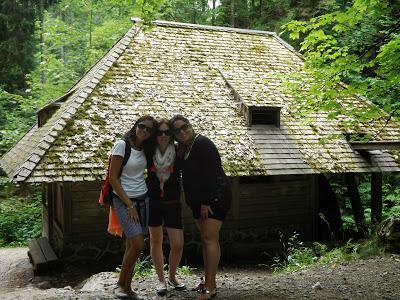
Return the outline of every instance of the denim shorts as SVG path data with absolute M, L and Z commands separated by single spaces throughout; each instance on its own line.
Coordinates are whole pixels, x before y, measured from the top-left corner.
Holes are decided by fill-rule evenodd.
M 139 214 L 140 220 L 140 224 L 135 222 L 129 218 L 127 206 L 115 195 L 113 195 L 113 206 L 120 222 L 123 231 L 126 237 L 130 238 L 137 235 L 144 235 L 148 234 L 149 207 L 149 200 L 148 196 L 145 196 L 144 201 L 134 202 Z

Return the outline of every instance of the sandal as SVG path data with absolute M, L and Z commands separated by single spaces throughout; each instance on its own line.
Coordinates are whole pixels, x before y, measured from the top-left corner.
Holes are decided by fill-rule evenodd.
M 195 287 L 190 290 L 192 291 L 196 291 L 200 293 L 205 289 L 205 284 L 203 280 L 203 277 L 201 277 L 201 280 L 199 284 Z
M 167 293 L 167 286 L 164 282 L 164 284 L 162 284 L 158 287 L 156 288 L 156 292 L 158 296 L 165 296 Z
M 211 299 L 217 295 L 217 291 L 216 287 L 213 291 L 210 291 L 204 288 L 200 295 L 198 296 L 196 300 L 204 300 Z
M 114 295 L 118 298 L 121 299 L 130 299 L 130 295 L 126 292 L 125 292 L 121 286 L 117 285 L 113 290 Z
M 182 291 L 186 289 L 186 287 L 184 283 L 179 283 L 175 284 L 168 279 L 167 281 L 170 286 L 174 287 L 174 289 L 178 291 Z
M 129 298 L 127 299 L 136 300 L 144 300 L 146 299 L 142 297 L 135 293 L 136 292 L 131 291 L 129 294 Z

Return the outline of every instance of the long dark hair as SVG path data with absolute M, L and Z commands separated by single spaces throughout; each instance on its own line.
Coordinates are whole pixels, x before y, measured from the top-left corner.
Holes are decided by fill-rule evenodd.
M 145 116 L 140 117 L 134 124 L 132 128 L 124 134 L 123 138 L 126 140 L 132 139 L 133 143 L 136 143 L 136 129 L 138 124 L 144 121 L 148 120 L 152 122 L 154 130 L 155 129 L 156 129 L 158 125 L 157 121 L 153 117 L 149 115 L 145 115 Z M 141 146 L 142 147 L 144 151 L 146 156 L 151 155 L 155 150 L 156 142 L 155 137 L 155 131 L 154 131 L 147 140 L 143 141 L 143 142 Z

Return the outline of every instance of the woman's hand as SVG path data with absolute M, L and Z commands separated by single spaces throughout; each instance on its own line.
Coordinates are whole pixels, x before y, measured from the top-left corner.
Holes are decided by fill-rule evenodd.
M 128 214 L 130 219 L 133 220 L 134 223 L 140 223 L 140 220 L 138 212 L 135 206 L 128 206 Z
M 201 208 L 201 218 L 203 219 L 207 219 L 208 217 L 208 213 L 209 213 L 213 214 L 213 212 L 210 206 L 208 205 L 203 205 L 202 203 Z

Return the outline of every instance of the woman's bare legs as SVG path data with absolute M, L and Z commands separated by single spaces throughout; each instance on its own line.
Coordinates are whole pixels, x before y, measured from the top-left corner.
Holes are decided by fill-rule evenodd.
M 162 248 L 163 238 L 163 230 L 162 226 L 151 226 L 149 227 L 150 237 L 150 250 L 152 259 L 158 278 L 159 282 L 163 285 L 165 285 L 166 284 L 164 274 L 164 257 Z
M 144 247 L 144 240 L 143 235 L 137 235 L 127 239 L 126 244 L 124 256 L 123 258 L 121 270 L 117 284 L 128 294 L 132 293 L 131 285 L 133 276 L 133 271 L 137 260 L 140 255 L 143 251 Z
M 167 230 L 170 246 L 169 261 L 168 259 L 169 267 L 169 280 L 175 285 L 179 284 L 179 283 L 176 278 L 176 272 L 182 257 L 184 240 L 183 229 L 179 229 L 171 228 L 167 227 L 166 230 Z
M 222 221 L 210 218 L 202 219 L 196 220 L 197 227 L 199 228 L 201 237 L 202 245 L 204 266 L 205 276 L 205 288 L 210 291 L 214 291 L 216 287 L 216 275 L 220 258 L 219 232 L 222 225 Z

